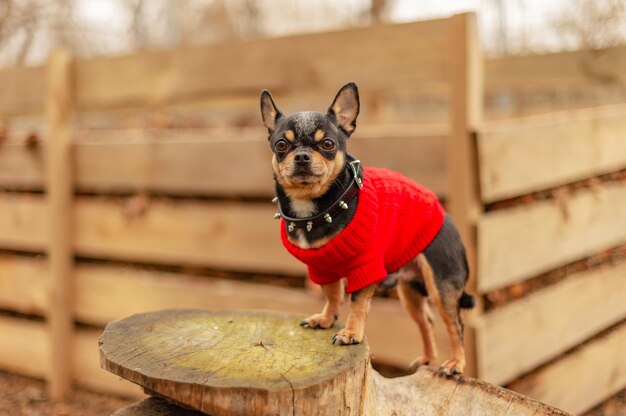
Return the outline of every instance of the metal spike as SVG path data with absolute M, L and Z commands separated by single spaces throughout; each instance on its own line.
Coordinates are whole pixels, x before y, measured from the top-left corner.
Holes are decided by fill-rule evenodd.
M 277 203 L 278 201 L 278 197 L 275 196 L 271 201 L 273 203 Z
M 277 212 L 277 213 L 274 214 L 273 218 L 275 219 L 279 219 L 281 218 L 281 214 Z
M 359 188 L 360 189 L 364 188 L 363 187 L 362 180 L 361 178 L 357 178 L 356 181 Z
M 340 209 L 341 208 L 345 210 L 349 209 L 348 208 L 348 204 L 345 201 L 341 200 L 339 202 Z
M 324 216 L 324 218 L 328 223 L 332 223 L 332 218 L 330 214 L 328 213 L 327 212 Z
M 288 232 L 292 232 L 295 228 L 295 222 L 294 224 L 293 222 L 289 224 L 288 227 Z
M 312 230 L 313 226 L 313 225 L 312 221 L 308 221 L 306 227 L 307 232 L 310 232 Z

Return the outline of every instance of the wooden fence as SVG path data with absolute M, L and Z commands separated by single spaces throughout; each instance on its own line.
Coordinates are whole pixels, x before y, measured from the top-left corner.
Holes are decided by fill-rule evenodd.
M 50 380 L 52 394 L 61 397 L 72 382 L 102 391 L 139 395 L 138 390 L 98 368 L 97 337 L 104 323 L 137 312 L 174 307 L 270 309 L 306 313 L 318 310 L 322 300 L 302 289 L 304 269 L 282 249 L 273 215 L 270 155 L 258 111 L 259 89 L 270 88 L 285 112 L 311 108 L 323 110 L 341 84 L 354 79 L 360 83 L 363 112 L 350 150 L 368 164 L 400 170 L 443 196 L 465 239 L 473 267 L 472 290 L 481 295 L 481 305 L 472 317 L 467 334 L 468 372 L 574 412 L 581 412 L 626 385 L 626 370 L 616 347 L 625 340 L 624 263 L 605 263 L 551 282 L 544 275 L 626 243 L 626 185 L 604 176 L 626 169 L 626 142 L 619 134 L 626 126 L 626 107 L 619 106 L 484 123 L 511 114 L 539 112 L 560 104 L 562 91 L 587 91 L 579 96 L 611 102 L 621 96 L 610 92 L 626 86 L 620 67 L 626 59 L 626 49 L 614 49 L 600 55 L 577 53 L 482 62 L 471 14 L 438 20 L 113 58 L 74 60 L 65 53 L 54 54 L 45 67 L 0 70 L 0 113 L 6 125 L 0 150 L 0 222 L 0 310 L 0 349 L 0 368 Z M 376 298 L 366 328 L 376 361 L 404 367 L 419 352 L 420 341 L 414 325 L 394 299 Z M 437 325 L 442 358 L 448 354 L 443 325 Z M 561 185 L 590 182 L 564 198 Z M 539 288 L 517 298 L 509 293 L 539 283 Z M 524 100 L 541 88 L 542 101 Z M 507 301 L 490 301 L 505 293 Z

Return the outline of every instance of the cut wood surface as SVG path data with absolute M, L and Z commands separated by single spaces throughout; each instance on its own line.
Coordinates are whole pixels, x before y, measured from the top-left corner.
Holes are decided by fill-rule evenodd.
M 157 130 L 111 130 L 75 133 L 87 139 L 73 144 L 73 164 L 77 190 L 84 192 L 150 192 L 181 195 L 271 196 L 274 192 L 271 164 L 271 152 L 267 144 L 266 133 L 262 128 L 234 129 L 209 129 Z M 364 126 L 351 139 L 349 150 L 366 164 L 398 170 L 442 195 L 446 192 L 444 149 L 446 136 L 442 133 L 420 135 L 418 127 L 400 129 Z M 45 145 L 34 149 L 22 144 L 7 143 L 0 146 L 0 185 L 13 189 L 42 189 L 45 159 Z M 405 151 L 415 155 L 410 159 L 396 157 Z
M 611 396 L 626 388 L 626 360 L 624 360 L 624 347 L 626 343 L 626 321 L 609 333 L 582 346 L 562 358 L 519 380 L 512 383 L 509 387 L 521 393 L 566 410 L 574 414 L 580 415 Z M 555 388 L 564 384 L 567 388 Z
M 602 267 L 597 269 L 573 275 L 562 281 L 500 308 L 495 309 L 480 317 L 477 330 L 477 338 L 479 377 L 493 383 L 504 384 L 544 363 L 601 331 L 626 318 L 626 262 L 619 265 Z M 512 342 L 517 336 L 523 336 L 523 342 Z
M 495 211 L 486 214 L 478 221 L 478 245 L 480 278 L 477 286 L 482 293 L 502 287 L 535 276 L 552 269 L 626 242 L 626 211 L 626 184 L 611 183 L 594 190 L 582 190 L 560 204 L 555 200 L 539 202 L 529 205 Z
M 481 190 L 483 202 L 489 202 L 536 191 L 626 168 L 626 141 L 623 136 L 626 126 L 626 106 L 610 107 L 557 113 L 547 116 L 510 120 L 505 123 L 493 123 L 491 127 L 482 128 L 478 136 Z
M 272 312 L 208 312 L 195 310 L 170 310 L 137 315 L 108 324 L 100 340 L 100 353 L 102 368 L 138 384 L 153 392 L 214 416 L 225 415 L 286 414 L 298 408 L 305 414 L 360 414 L 365 405 L 366 368 L 370 365 L 368 347 L 364 344 L 343 348 L 332 345 L 326 332 L 302 328 L 298 324 L 304 317 Z
M 214 278 L 206 276 L 193 276 L 148 270 L 124 266 L 79 264 L 76 268 L 76 317 L 79 322 L 91 325 L 103 325 L 112 320 L 119 319 L 132 314 L 168 308 L 201 308 L 209 310 L 218 310 L 230 308 L 274 310 L 293 313 L 310 314 L 319 312 L 323 306 L 323 299 L 304 290 Z M 367 320 L 366 329 L 372 354 L 377 361 L 406 368 L 413 359 L 422 354 L 422 342 L 416 326 L 396 300 L 392 299 L 375 298 Z M 0 257 L 0 308 L 23 313 L 44 314 L 46 310 L 46 300 L 45 295 L 47 274 L 45 261 L 28 257 L 4 255 Z M 449 338 L 440 319 L 436 315 L 435 334 L 439 349 L 439 360 L 443 361 L 450 356 Z M 348 305 L 344 305 L 340 314 L 340 320 L 345 321 Z
M 498 387 L 476 380 L 458 376 L 450 379 L 435 375 L 432 370 L 423 367 L 415 375 L 389 380 L 383 378 L 370 368 L 367 343 L 343 347 L 331 345 L 321 331 L 299 328 L 297 324 L 301 317 L 270 312 L 210 312 L 195 310 L 168 310 L 132 316 L 109 324 L 100 338 L 100 355 L 103 368 L 143 386 L 150 391 L 178 403 L 212 415 L 301 414 L 389 415 L 398 414 L 437 415 L 446 412 L 453 414 L 503 414 L 512 410 L 517 415 L 562 415 L 566 413 Z

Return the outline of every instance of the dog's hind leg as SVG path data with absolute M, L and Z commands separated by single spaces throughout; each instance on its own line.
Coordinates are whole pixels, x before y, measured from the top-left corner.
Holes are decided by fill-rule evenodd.
M 414 372 L 421 366 L 430 364 L 435 361 L 437 354 L 437 349 L 435 341 L 433 329 L 432 314 L 429 307 L 427 299 L 417 290 L 411 286 L 411 282 L 404 281 L 400 281 L 397 289 L 400 301 L 403 306 L 412 318 L 417 324 L 421 334 L 424 347 L 424 354 L 413 361 L 410 366 L 410 370 Z
M 463 343 L 463 324 L 460 311 L 459 301 L 464 291 L 456 289 L 453 285 L 448 283 L 456 279 L 435 281 L 435 276 L 432 268 L 425 255 L 420 253 L 417 258 L 418 264 L 422 272 L 426 289 L 430 298 L 440 314 L 445 324 L 450 339 L 452 350 L 452 357 L 443 363 L 440 368 L 440 371 L 447 376 L 463 373 L 465 365 L 465 355 Z

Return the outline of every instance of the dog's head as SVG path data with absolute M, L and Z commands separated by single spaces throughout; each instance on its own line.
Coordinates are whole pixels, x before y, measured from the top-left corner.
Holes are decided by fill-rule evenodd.
M 345 165 L 347 140 L 356 128 L 356 120 L 359 113 L 359 95 L 357 85 L 351 82 L 341 88 L 326 113 L 312 112 L 298 112 L 285 117 L 275 104 L 269 91 L 264 90 L 261 95 L 261 110 L 263 121 L 269 132 L 269 143 L 273 152 L 272 165 L 276 179 L 290 198 L 316 198 L 324 194 Z

